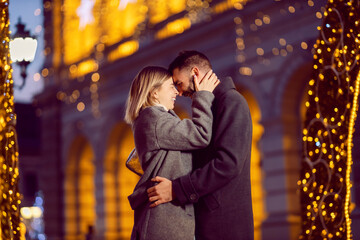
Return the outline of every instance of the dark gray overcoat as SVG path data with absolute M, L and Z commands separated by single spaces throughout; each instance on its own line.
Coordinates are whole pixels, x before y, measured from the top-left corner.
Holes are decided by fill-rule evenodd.
M 195 93 L 193 97 L 192 110 L 192 119 L 187 119 L 181 120 L 172 110 L 166 111 L 162 106 L 155 106 L 146 108 L 140 112 L 138 118 L 134 121 L 133 128 L 136 149 L 144 173 L 135 188 L 133 194 L 128 197 L 131 206 L 134 211 L 135 218 L 131 240 L 193 240 L 195 235 L 195 229 L 194 208 L 192 203 L 181 204 L 176 202 L 172 202 L 160 205 L 154 208 L 149 208 L 150 204 L 148 200 L 146 190 L 153 185 L 151 178 L 158 176 L 164 177 L 170 179 L 174 179 L 189 173 L 192 169 L 192 155 L 189 151 L 206 147 L 210 142 L 212 130 L 212 118 L 211 106 L 214 96 L 211 92 L 201 91 Z
M 195 169 L 192 173 L 174 180 L 172 186 L 178 201 L 182 204 L 191 203 L 195 203 L 196 229 L 196 240 L 252 240 L 254 231 L 251 194 L 250 173 L 250 168 L 252 133 L 252 122 L 248 105 L 246 101 L 242 95 L 238 93 L 231 78 L 227 78 L 222 80 L 220 85 L 214 91 L 215 99 L 213 105 L 213 113 L 214 117 L 213 128 L 213 134 L 211 142 L 207 148 L 194 152 L 194 163 Z

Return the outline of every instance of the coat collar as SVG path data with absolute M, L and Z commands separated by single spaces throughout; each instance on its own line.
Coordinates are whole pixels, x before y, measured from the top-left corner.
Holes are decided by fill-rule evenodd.
M 159 110 L 163 112 L 167 112 L 176 117 L 179 118 L 177 114 L 172 110 L 170 109 L 171 110 L 166 110 L 165 107 L 164 107 L 161 105 L 155 105 L 152 107 L 154 107 Z
M 215 96 L 215 98 L 218 98 L 226 92 L 231 89 L 236 89 L 235 85 L 231 77 L 226 77 L 219 81 L 221 81 L 221 82 L 215 89 L 213 92 L 213 93 Z
M 169 111 L 169 109 L 168 109 L 163 105 L 159 103 L 155 103 L 155 106 L 159 106 L 164 108 L 165 111 Z

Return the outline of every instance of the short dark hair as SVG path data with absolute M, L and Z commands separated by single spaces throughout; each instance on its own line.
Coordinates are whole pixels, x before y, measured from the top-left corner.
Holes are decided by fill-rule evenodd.
M 180 52 L 178 56 L 171 62 L 168 69 L 171 74 L 173 73 L 174 69 L 179 68 L 177 69 L 181 70 L 185 68 L 190 68 L 196 65 L 200 68 L 207 68 L 212 69 L 211 63 L 210 62 L 208 58 L 202 53 L 197 51 L 192 50 L 190 51 L 184 51 Z

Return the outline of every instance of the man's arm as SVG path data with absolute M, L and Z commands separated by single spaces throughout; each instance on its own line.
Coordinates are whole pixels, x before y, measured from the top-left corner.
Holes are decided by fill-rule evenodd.
M 213 159 L 209 161 L 206 165 L 201 168 L 197 169 L 192 173 L 171 181 L 158 178 L 152 180 L 161 180 L 158 185 L 148 189 L 149 200 L 152 201 L 154 206 L 170 201 L 176 196 L 176 199 L 183 204 L 190 202 L 197 202 L 200 197 L 212 192 L 223 186 L 236 176 L 241 173 L 244 163 L 250 152 L 251 145 L 252 125 L 251 119 L 246 101 L 242 96 L 232 94 L 222 102 L 221 110 L 217 112 L 221 118 L 214 133 L 214 154 Z
M 171 181 L 166 178 L 165 178 L 157 176 L 156 177 L 151 179 L 152 181 L 157 182 L 159 183 L 153 187 L 149 188 L 147 191 L 150 203 L 151 201 L 152 203 L 149 207 L 154 207 L 163 203 L 169 202 L 176 198 L 173 191 L 172 190 L 172 181 Z

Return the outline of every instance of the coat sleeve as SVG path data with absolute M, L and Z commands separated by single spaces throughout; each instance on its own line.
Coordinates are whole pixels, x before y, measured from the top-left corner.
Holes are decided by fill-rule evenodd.
M 216 113 L 220 116 L 218 125 L 214 131 L 214 139 L 213 148 L 215 154 L 211 160 L 201 168 L 197 169 L 191 173 L 177 179 L 173 180 L 173 190 L 178 200 L 183 204 L 190 202 L 197 202 L 200 197 L 213 192 L 225 185 L 239 174 L 241 174 L 245 161 L 250 157 L 252 136 L 252 123 L 247 103 L 243 97 L 239 95 L 234 95 L 225 99 L 220 105 Z
M 183 119 L 175 118 L 173 115 L 169 114 L 164 115 L 157 119 L 155 129 L 156 140 L 160 149 L 174 150 L 187 151 L 206 147 L 210 142 L 212 134 L 212 129 L 213 115 L 211 109 L 211 105 L 214 99 L 214 95 L 212 93 L 205 91 L 201 91 L 194 93 L 192 105 L 192 119 Z

